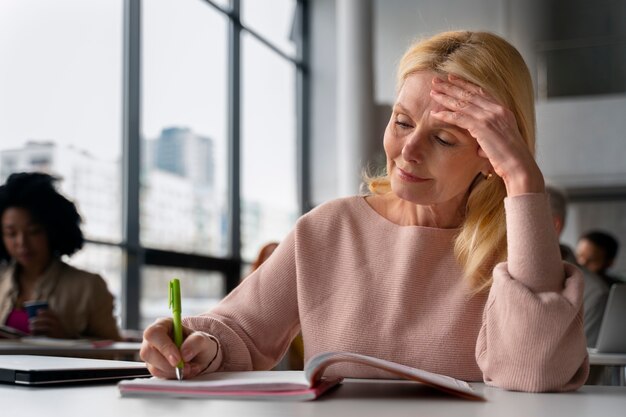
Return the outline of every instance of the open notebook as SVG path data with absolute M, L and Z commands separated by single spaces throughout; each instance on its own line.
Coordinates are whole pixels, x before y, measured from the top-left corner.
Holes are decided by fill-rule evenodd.
M 0 355 L 0 382 L 5 383 L 23 385 L 42 385 L 89 382 L 116 381 L 126 378 L 132 378 L 145 377 L 150 375 L 145 364 L 141 362 L 107 360 L 64 357 L 26 355 Z
M 149 396 L 187 398 L 226 399 L 307 400 L 315 399 L 342 381 L 341 377 L 325 377 L 324 372 L 330 366 L 336 363 L 354 363 L 384 370 L 400 378 L 422 383 L 452 394 L 471 400 L 485 400 L 482 396 L 474 391 L 466 382 L 442 375 L 436 374 L 378 358 L 349 352 L 325 352 L 312 357 L 305 366 L 304 371 L 260 371 L 238 372 L 219 372 L 203 375 L 193 379 L 180 381 L 155 378 L 150 379 L 121 381 L 118 385 L 122 397 L 135 396 Z

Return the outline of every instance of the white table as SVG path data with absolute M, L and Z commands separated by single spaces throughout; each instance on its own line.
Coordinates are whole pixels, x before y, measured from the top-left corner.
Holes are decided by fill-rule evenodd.
M 99 347 L 95 347 L 90 345 L 77 343 L 76 345 L 67 344 L 49 345 L 25 343 L 18 340 L 12 340 L 0 339 L 0 355 L 16 355 L 14 354 L 27 355 L 64 356 L 95 358 L 136 360 L 142 343 L 137 342 L 115 342 L 105 346 Z
M 157 399 L 121 398 L 115 385 L 44 388 L 34 388 L 0 384 L 0 398 L 2 402 L 2 415 L 67 417 L 87 415 L 91 417 L 130 416 L 170 417 L 183 416 L 265 416 L 269 417 L 294 416 L 320 417 L 324 416 L 369 417 L 393 416 L 430 417 L 446 416 L 499 417 L 544 417 L 565 416 L 572 417 L 599 416 L 604 417 L 623 416 L 626 409 L 626 387 L 585 386 L 576 392 L 564 393 L 532 394 L 506 391 L 472 383 L 476 390 L 485 394 L 488 402 L 476 402 L 463 400 L 414 383 L 393 381 L 359 380 L 347 380 L 338 388 L 313 402 L 265 402 L 191 399 Z
M 625 386 L 626 384 L 626 353 L 598 353 L 590 349 L 589 352 L 590 365 L 595 366 L 600 366 L 604 367 L 604 374 L 602 380 L 605 384 Z

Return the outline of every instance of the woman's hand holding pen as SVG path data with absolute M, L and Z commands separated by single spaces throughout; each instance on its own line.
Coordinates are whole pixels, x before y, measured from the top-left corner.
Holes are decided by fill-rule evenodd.
M 477 141 L 479 146 L 479 155 L 488 159 L 493 168 L 495 173 L 503 179 L 509 196 L 527 193 L 541 193 L 545 191 L 544 178 L 533 156 L 524 142 L 514 115 L 512 111 L 503 105 L 495 98 L 476 85 L 453 75 L 449 75 L 446 79 L 435 77 L 432 84 L 431 97 L 438 103 L 444 106 L 446 110 L 431 112 L 433 116 L 440 120 L 467 130 Z
M 183 372 L 185 379 L 192 378 L 200 374 L 208 368 L 217 355 L 218 347 L 216 340 L 207 333 L 195 331 L 183 326 L 183 333 L 184 341 L 179 352 L 172 338 L 173 328 L 173 320 L 169 318 L 162 318 L 157 320 L 144 331 L 140 355 L 141 359 L 146 362 L 148 369 L 152 375 L 163 378 L 176 379 L 175 368 L 182 356 L 184 363 Z

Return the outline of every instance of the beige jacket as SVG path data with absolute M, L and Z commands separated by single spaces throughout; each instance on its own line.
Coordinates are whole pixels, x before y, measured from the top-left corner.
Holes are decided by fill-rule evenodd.
M 35 293 L 35 299 L 48 301 L 50 309 L 56 313 L 65 327 L 66 333 L 73 338 L 81 337 L 102 339 L 119 340 L 120 335 L 113 312 L 113 297 L 108 290 L 105 281 L 98 275 L 75 268 L 61 261 L 55 259 L 45 272 Z M 12 263 L 0 273 L 0 323 L 5 323 L 10 313 L 14 308 L 18 295 L 18 288 L 15 272 L 16 265 Z

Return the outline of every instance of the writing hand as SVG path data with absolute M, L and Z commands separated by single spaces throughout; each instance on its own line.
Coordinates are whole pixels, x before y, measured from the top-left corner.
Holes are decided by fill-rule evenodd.
M 435 77 L 432 84 L 431 97 L 438 103 L 444 106 L 447 110 L 432 112 L 432 116 L 445 122 L 467 130 L 471 136 L 475 138 L 480 148 L 477 154 L 488 159 L 493 168 L 495 173 L 503 179 L 509 196 L 535 192 L 545 192 L 543 176 L 531 152 L 523 139 L 514 114 L 511 110 L 501 104 L 492 96 L 476 85 L 450 74 L 446 80 Z
M 184 341 L 179 352 L 172 338 L 173 322 L 172 318 L 162 318 L 157 320 L 144 331 L 142 345 L 140 351 L 140 357 L 145 362 L 151 374 L 158 377 L 170 379 L 176 379 L 175 368 L 181 358 L 181 352 L 184 363 L 183 372 L 185 379 L 192 378 L 205 371 L 211 364 L 217 355 L 218 347 L 217 341 L 207 333 L 196 331 L 183 326 L 183 333 Z

